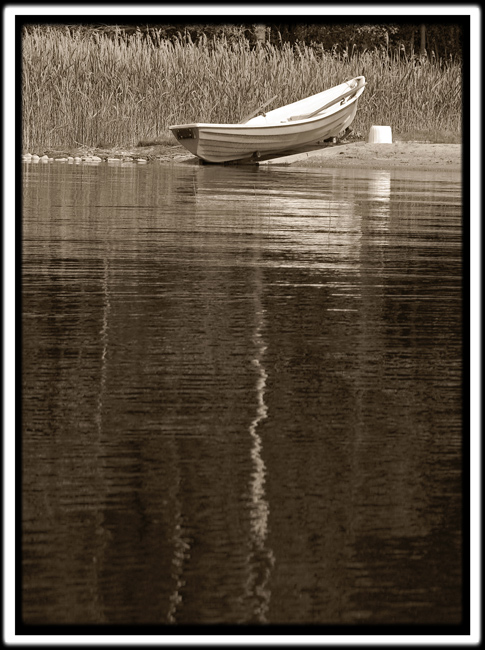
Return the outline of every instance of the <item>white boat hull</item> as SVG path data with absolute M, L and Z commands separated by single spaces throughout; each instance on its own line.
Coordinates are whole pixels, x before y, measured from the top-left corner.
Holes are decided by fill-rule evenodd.
M 350 125 L 355 117 L 358 99 L 364 90 L 365 81 L 362 76 L 319 94 L 269 112 L 264 116 L 258 116 L 243 124 L 212 124 L 198 123 L 169 126 L 170 130 L 181 144 L 192 153 L 207 162 L 219 163 L 269 155 L 301 147 L 336 136 Z M 317 112 L 319 107 L 330 102 L 331 106 L 311 117 L 301 115 L 305 113 Z

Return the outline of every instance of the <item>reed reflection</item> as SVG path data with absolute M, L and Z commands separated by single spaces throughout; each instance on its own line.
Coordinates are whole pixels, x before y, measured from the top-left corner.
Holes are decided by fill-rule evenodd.
M 109 292 L 109 264 L 108 257 L 105 257 L 102 283 L 103 299 L 103 313 L 102 327 L 100 333 L 102 346 L 101 359 L 101 369 L 100 388 L 98 396 L 97 422 L 98 434 L 101 437 L 102 427 L 102 418 L 103 400 L 106 388 L 107 363 L 108 341 L 109 318 L 111 307 Z
M 174 587 L 169 597 L 169 604 L 167 616 L 167 621 L 172 624 L 177 623 L 177 613 L 183 602 L 182 591 L 186 583 L 184 576 L 184 568 L 190 556 L 190 538 L 185 534 L 184 519 L 182 512 L 182 506 L 180 497 L 181 485 L 180 464 L 174 440 L 172 438 L 172 445 L 175 455 L 174 470 L 176 477 L 173 499 L 175 510 L 174 518 L 175 518 L 173 533 L 173 552 L 171 578 L 174 582 Z
M 263 447 L 261 436 L 258 430 L 259 425 L 268 417 L 268 410 L 264 398 L 268 376 L 264 366 L 264 356 L 266 348 L 262 333 L 264 326 L 264 310 L 261 300 L 262 287 L 261 268 L 255 268 L 256 275 L 254 304 L 256 320 L 256 325 L 253 337 L 255 355 L 252 361 L 256 374 L 256 390 L 257 402 L 256 415 L 249 428 L 252 444 L 250 452 L 252 464 L 252 474 L 249 486 L 249 504 L 250 526 L 249 553 L 248 559 L 249 573 L 245 587 L 246 597 L 252 604 L 252 618 L 257 622 L 266 623 L 271 594 L 268 584 L 275 560 L 272 549 L 267 546 L 269 507 L 265 492 L 266 468 L 262 455 Z

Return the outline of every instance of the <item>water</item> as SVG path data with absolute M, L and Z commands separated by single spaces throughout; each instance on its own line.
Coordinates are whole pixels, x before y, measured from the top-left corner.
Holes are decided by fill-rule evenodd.
M 458 623 L 462 620 L 461 589 L 462 292 L 461 187 L 458 174 L 401 171 L 270 169 L 248 167 L 25 164 L 23 171 L 23 291 L 22 444 L 23 492 L 22 603 L 24 623 L 148 623 L 157 624 L 224 623 L 315 624 Z

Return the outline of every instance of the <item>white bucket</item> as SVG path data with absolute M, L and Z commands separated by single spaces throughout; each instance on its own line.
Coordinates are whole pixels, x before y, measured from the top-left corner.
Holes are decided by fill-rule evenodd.
M 392 131 L 390 126 L 371 126 L 368 136 L 368 143 L 392 143 Z

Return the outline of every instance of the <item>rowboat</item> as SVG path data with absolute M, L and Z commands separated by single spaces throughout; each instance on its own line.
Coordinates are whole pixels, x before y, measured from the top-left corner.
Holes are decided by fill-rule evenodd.
M 179 125 L 173 125 L 169 127 L 176 139 L 190 152 L 204 161 L 212 163 L 220 163 L 248 159 L 255 159 L 312 144 L 336 136 L 350 125 L 355 118 L 358 100 L 364 91 L 365 81 L 364 76 L 359 76 L 325 91 L 265 113 L 260 111 L 257 115 L 240 123 L 228 124 L 195 123 Z

